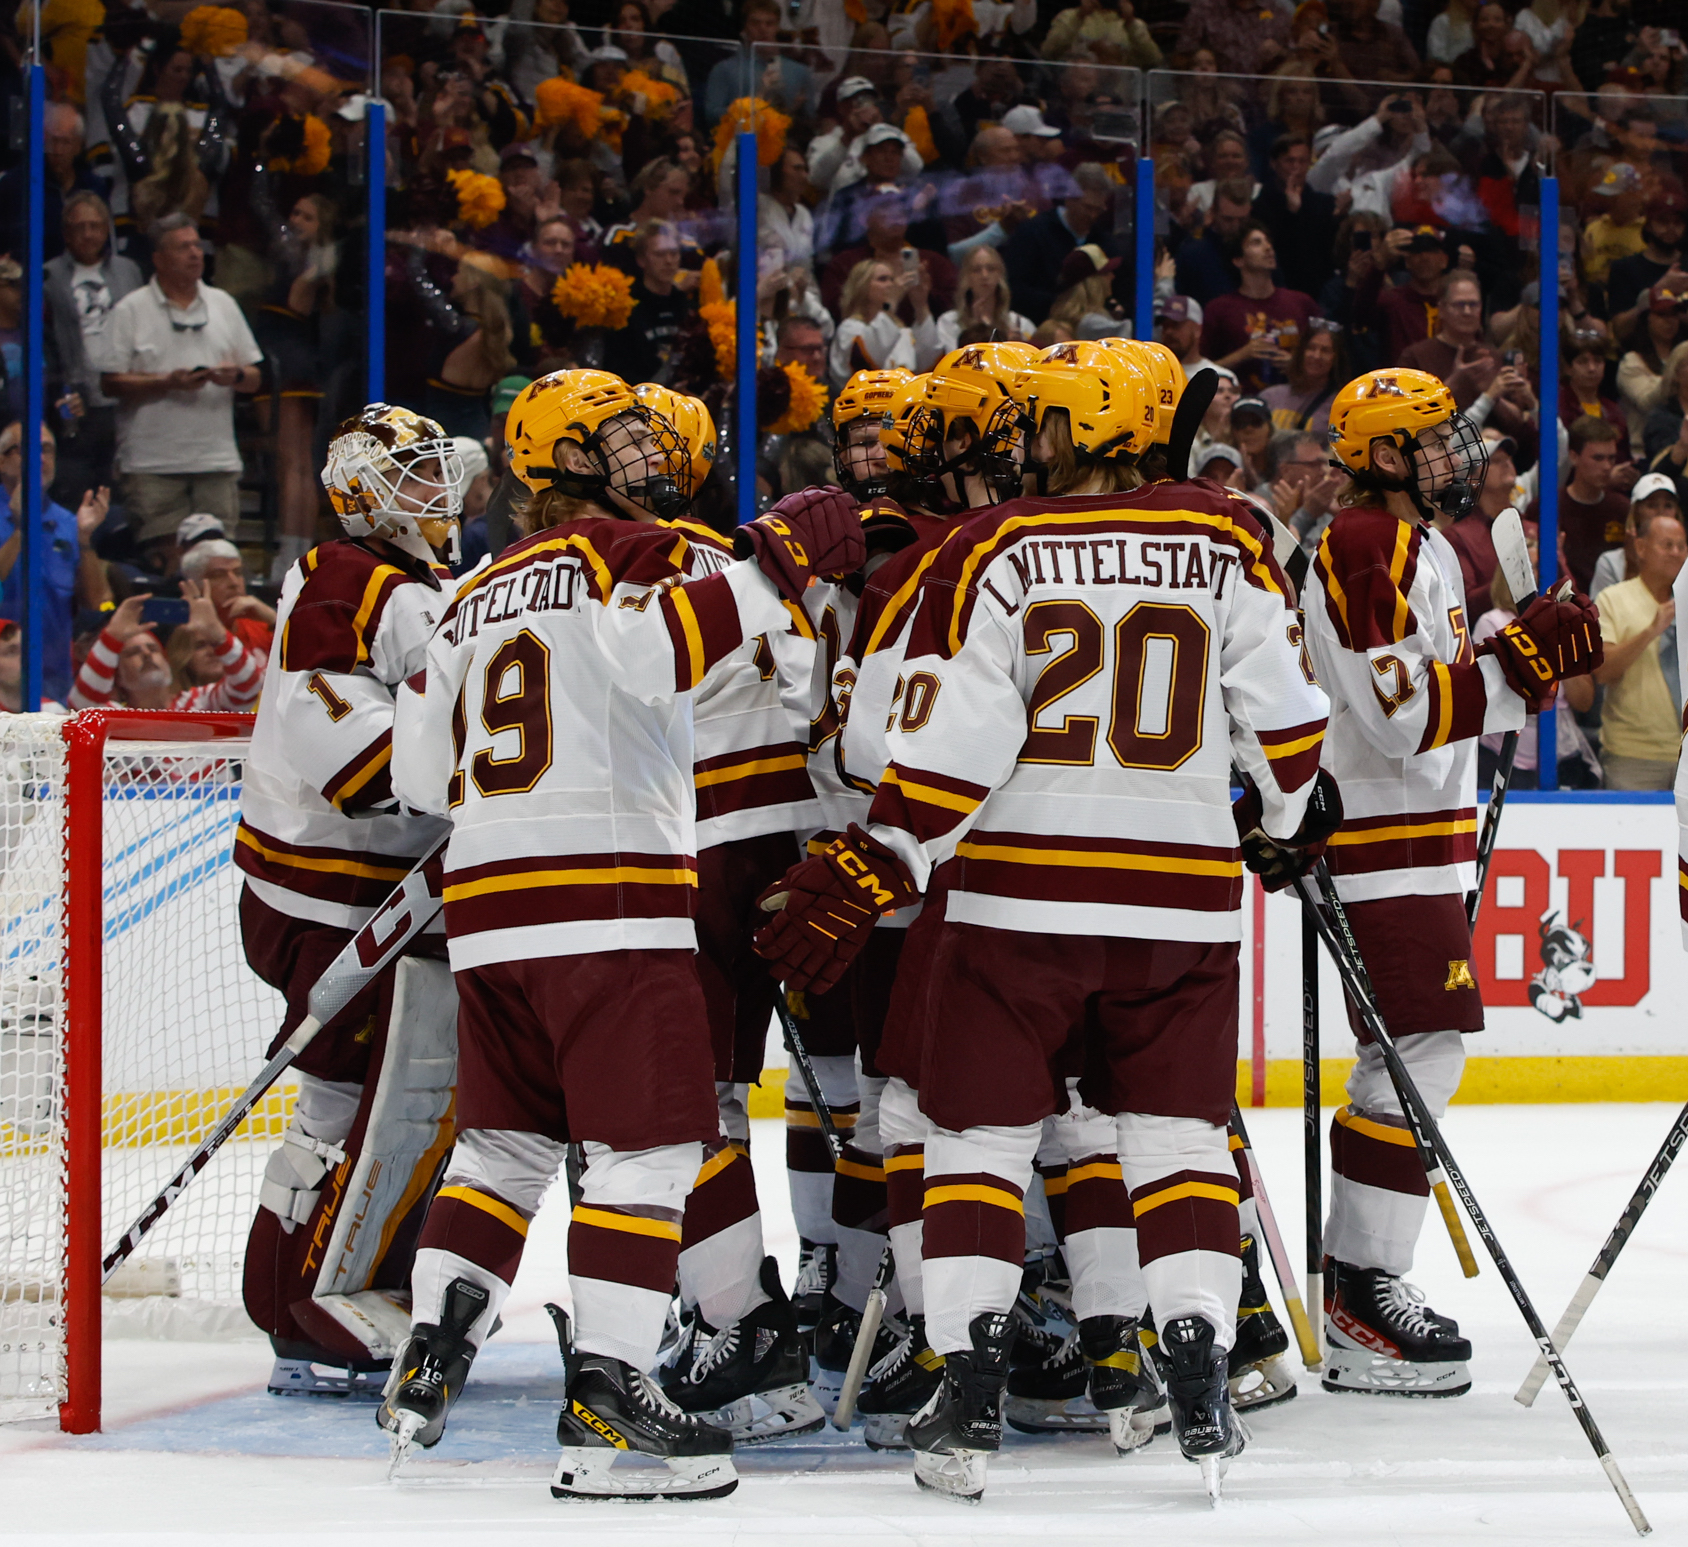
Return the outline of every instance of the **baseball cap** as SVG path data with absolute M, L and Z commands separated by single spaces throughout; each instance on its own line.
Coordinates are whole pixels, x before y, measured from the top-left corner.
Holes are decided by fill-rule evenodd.
M 1020 105 L 1010 109 L 1004 116 L 1001 122 L 1002 127 L 1017 135 L 1031 135 L 1047 138 L 1059 137 L 1062 131 L 1046 122 L 1039 108 L 1031 105 Z
M 612 44 L 602 44 L 586 53 L 585 58 L 588 63 L 596 63 L 605 62 L 625 64 L 629 63 L 627 53 L 623 49 Z
M 495 415 L 507 413 L 523 390 L 530 385 L 532 379 L 521 375 L 510 375 L 499 380 L 493 387 L 490 412 Z
M 1626 162 L 1615 162 L 1607 168 L 1593 191 L 1597 195 L 1611 197 L 1639 191 L 1641 187 L 1640 175 L 1634 166 Z
M 520 160 L 535 166 L 540 165 L 534 147 L 525 142 L 517 141 L 505 146 L 500 153 L 500 164 L 502 168 Z
M 1157 318 L 1177 323 L 1188 321 L 1200 325 L 1203 321 L 1203 312 L 1199 302 L 1189 296 L 1173 295 L 1164 299 L 1157 305 L 1155 313 Z
M 1269 422 L 1271 417 L 1271 411 L 1262 399 L 1252 397 L 1239 399 L 1232 407 L 1231 416 L 1234 425 L 1239 415 L 1253 417 Z
M 1524 286 L 1520 294 L 1519 304 L 1523 306 L 1540 307 L 1540 289 L 1539 282 L 1531 282 Z
M 1491 451 L 1499 450 L 1510 456 L 1515 456 L 1517 452 L 1517 443 L 1514 438 L 1493 427 L 1486 427 L 1482 432 L 1483 438 Z
M 1201 451 L 1197 459 L 1198 474 L 1214 461 L 1223 460 L 1230 462 L 1232 466 L 1239 468 L 1243 465 L 1241 454 L 1237 449 L 1224 442 L 1214 442 Z
M 872 81 L 864 77 L 858 76 L 847 78 L 841 82 L 836 91 L 836 100 L 841 103 L 862 95 L 877 95 L 877 89 Z
M 1668 494 L 1680 503 L 1680 497 L 1673 479 L 1662 473 L 1648 473 L 1639 479 L 1631 491 L 1631 505 L 1636 505 L 1655 494 L 1664 493 Z
M 868 129 L 863 138 L 863 146 L 864 150 L 880 144 L 891 142 L 906 143 L 906 135 L 894 125 L 887 123 L 878 123 Z
M 226 538 L 226 529 L 222 521 L 216 515 L 207 513 L 192 513 L 180 521 L 177 530 L 177 541 L 179 549 L 184 551 L 202 541 Z
M 1415 227 L 1405 250 L 1409 253 L 1436 251 L 1446 252 L 1446 244 L 1443 235 L 1435 227 L 1428 225 L 1421 225 Z
M 1659 284 L 1655 284 L 1648 292 L 1650 298 L 1649 305 L 1651 311 L 1662 315 L 1675 312 L 1683 298 Z
M 1116 257 L 1111 259 L 1098 245 L 1086 243 L 1075 248 L 1064 260 L 1057 282 L 1057 291 L 1063 291 L 1099 273 L 1112 273 L 1118 269 L 1122 260 Z

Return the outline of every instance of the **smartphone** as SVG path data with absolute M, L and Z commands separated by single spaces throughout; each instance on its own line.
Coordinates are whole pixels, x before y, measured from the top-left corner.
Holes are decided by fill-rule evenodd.
M 159 597 L 155 596 L 148 599 L 143 606 L 141 613 L 143 623 L 157 628 L 165 638 L 176 628 L 186 625 L 190 619 L 188 602 L 180 598 Z
M 901 260 L 904 273 L 910 275 L 918 274 L 919 266 L 919 256 L 917 250 L 911 246 L 904 246 L 901 251 Z
M 1356 251 L 1367 251 L 1372 248 L 1374 233 L 1369 230 L 1361 230 L 1353 233 L 1352 248 Z
M 1502 353 L 1502 364 L 1508 368 L 1521 369 L 1524 364 L 1524 357 L 1522 352 L 1517 350 L 1507 350 Z
M 1410 116 L 1412 112 L 1412 104 L 1404 98 L 1396 97 L 1386 105 L 1386 111 L 1395 116 Z

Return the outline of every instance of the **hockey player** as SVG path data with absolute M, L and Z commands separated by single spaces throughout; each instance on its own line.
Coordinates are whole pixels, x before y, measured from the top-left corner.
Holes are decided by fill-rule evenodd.
M 1013 409 L 1007 386 L 1019 369 L 1038 357 L 1028 345 L 1008 343 L 973 346 L 947 354 L 894 411 L 883 435 L 890 491 L 902 504 L 915 531 L 914 541 L 876 568 L 863 588 L 851 637 L 834 672 L 834 701 L 842 728 L 835 744 L 835 765 L 849 795 L 831 815 L 835 831 L 864 818 L 886 763 L 885 727 L 898 711 L 904 681 L 899 672 L 913 597 L 939 546 L 972 514 L 1018 492 L 1021 472 L 1004 443 L 986 433 Z M 895 981 L 881 1016 L 861 1022 L 855 1071 L 860 1107 L 846 1162 L 884 1177 L 866 1207 L 850 1212 L 850 1192 L 863 1193 L 842 1165 L 834 1206 L 841 1237 L 854 1247 L 853 1261 L 840 1260 L 840 1286 L 825 1335 L 817 1337 L 816 1367 L 839 1378 L 852 1350 L 859 1309 L 884 1243 L 881 1232 L 854 1228 L 856 1221 L 883 1213 L 892 1243 L 908 1329 L 895 1357 L 879 1372 L 857 1401 L 870 1447 L 901 1446 L 904 1423 L 936 1388 L 943 1362 L 926 1345 L 920 1263 L 919 1203 L 924 1125 L 912 1088 L 918 1079 L 918 1043 L 905 1063 L 908 1079 L 893 1079 L 881 1033 L 892 1027 L 891 999 L 919 993 L 901 965 L 904 936 L 914 911 L 883 920 L 875 938 L 878 973 Z
M 436 1442 L 473 1359 L 507 1297 L 531 1220 L 572 1139 L 587 1162 L 568 1235 L 573 1319 L 556 1310 L 567 1380 L 556 1497 L 715 1496 L 735 1488 L 731 1434 L 679 1409 L 651 1377 L 678 1264 L 683 1208 L 719 1126 L 706 1010 L 694 960 L 695 823 L 691 692 L 748 637 L 786 626 L 813 573 L 854 569 L 862 553 L 854 505 L 834 490 L 804 490 L 738 534 L 754 558 L 688 583 L 674 558 L 681 539 L 650 519 L 669 502 L 672 428 L 604 372 L 557 372 L 524 388 L 507 421 L 512 468 L 531 492 L 520 519 L 526 537 L 461 588 L 429 647 L 426 672 L 403 687 L 395 730 L 396 786 L 410 803 L 450 817 L 444 911 L 461 1004 L 457 1147 L 419 1239 L 411 1332 L 378 1415 L 396 1447 Z M 667 1472 L 614 1472 L 611 1463 L 623 1452 L 665 1461 Z
M 862 519 L 874 542 L 873 564 L 912 536 L 903 508 L 887 494 L 889 475 L 881 437 L 886 418 L 896 407 L 913 402 L 915 377 L 903 369 L 856 372 L 833 400 L 834 460 L 840 485 L 860 503 Z M 786 1159 L 793 1213 L 799 1236 L 799 1262 L 793 1297 L 801 1328 L 810 1335 L 828 1310 L 827 1295 L 837 1279 L 838 1230 L 832 1216 L 837 1172 L 817 1114 L 799 1080 L 789 1078 L 785 1087 Z M 833 698 L 834 675 L 853 624 L 863 577 L 853 575 L 838 585 L 819 584 L 804 602 L 818 637 L 809 689 L 808 771 L 822 810 L 818 839 L 813 824 L 797 833 L 802 840 L 831 841 L 831 826 L 850 797 L 836 770 L 837 707 Z M 797 994 L 789 1002 L 836 1127 L 847 1138 L 858 1116 L 853 1056 L 856 1036 L 848 989 L 828 1005 Z M 838 1376 L 824 1383 L 828 1395 L 835 1398 Z M 865 1297 L 865 1282 L 854 1293 Z
M 1545 594 L 1504 631 L 1472 650 L 1459 562 L 1441 530 L 1473 509 L 1487 463 L 1486 445 L 1438 377 L 1394 368 L 1364 374 L 1338 392 L 1331 409 L 1331 447 L 1351 477 L 1307 579 L 1304 614 L 1308 660 L 1333 701 L 1324 761 L 1343 789 L 1347 823 L 1330 842 L 1328 862 L 1389 1027 L 1425 1101 L 1439 1117 L 1456 1090 L 1464 1062 L 1462 1035 L 1484 1027 L 1463 899 L 1475 881 L 1477 740 L 1482 733 L 1519 729 L 1528 706 L 1564 677 L 1585 674 L 1601 661 L 1599 623 L 1586 597 L 1558 601 Z M 1429 1195 L 1426 1175 L 1380 1054 L 1351 1012 L 1360 1056 L 1331 1129 L 1332 1199 L 1326 1231 L 1326 1389 L 1424 1396 L 1456 1396 L 1469 1389 L 1470 1343 L 1406 1281 Z
M 1081 1048 L 1087 1103 L 1116 1117 L 1116 1151 L 1132 1195 L 1144 1279 L 1157 1315 L 1178 1442 L 1216 1491 L 1219 1467 L 1243 1442 L 1225 1387 L 1239 1283 L 1237 1193 L 1224 1138 L 1235 1082 L 1241 868 L 1228 799 L 1233 758 L 1259 785 L 1267 833 L 1296 848 L 1324 836 L 1336 815 L 1332 790 L 1313 803 L 1326 700 L 1301 665 L 1281 575 L 1249 509 L 1221 493 L 1166 483 L 1139 490 L 1124 457 L 1148 444 L 1156 408 L 1139 372 L 1047 363 L 1017 378 L 1036 435 L 1028 451 L 1052 497 L 1015 499 L 967 525 L 927 571 L 904 666 L 905 686 L 872 816 L 786 878 L 787 903 L 758 941 L 789 982 L 825 981 L 867 936 L 878 916 L 917 898 L 937 865 L 955 860 L 929 977 L 930 1023 L 918 1087 L 926 1118 L 924 1261 L 928 1340 L 945 1358 L 944 1383 L 906 1429 L 923 1487 L 976 1499 L 995 1448 L 1024 1240 L 1023 1201 L 1045 1118 L 1065 1104 L 1064 1055 Z
M 449 599 L 443 558 L 455 557 L 463 478 L 457 453 L 439 425 L 406 409 L 376 403 L 339 426 L 322 477 L 347 536 L 315 548 L 287 572 L 246 775 L 234 859 L 245 876 L 240 906 L 244 947 L 252 968 L 288 1000 L 279 1042 L 303 1019 L 315 980 L 446 828 L 440 818 L 401 808 L 389 778 L 395 689 L 422 666 L 426 644 Z M 248 1312 L 274 1345 L 271 1391 L 377 1396 L 410 1320 L 402 1302 L 422 1211 L 453 1136 L 450 1112 L 455 1063 L 455 994 L 438 925 L 417 948 L 363 991 L 317 1035 L 296 1063 L 299 1094 L 281 1146 L 269 1158 L 245 1257 L 244 1297 Z
M 814 633 L 802 608 L 792 607 L 786 628 L 757 635 L 714 666 L 694 694 L 694 774 L 697 804 L 697 963 L 710 1023 L 721 1133 L 706 1149 L 697 1184 L 687 1201 L 679 1263 L 680 1294 L 691 1319 L 663 1382 L 679 1406 L 731 1431 L 739 1444 L 810 1434 L 824 1425 L 825 1415 L 807 1386 L 807 1356 L 792 1309 L 764 1244 L 749 1147 L 748 1086 L 760 1078 L 776 986 L 751 939 L 762 918 L 755 899 L 797 859 L 796 831 L 818 825 L 818 811 L 806 769 L 807 697 L 814 656 Z M 715 427 L 705 404 L 658 384 L 636 386 L 636 398 L 677 430 L 673 472 L 682 497 L 691 501 L 715 459 Z M 665 523 L 682 536 L 675 561 L 689 579 L 708 575 L 732 562 L 732 547 L 710 529 L 680 517 Z

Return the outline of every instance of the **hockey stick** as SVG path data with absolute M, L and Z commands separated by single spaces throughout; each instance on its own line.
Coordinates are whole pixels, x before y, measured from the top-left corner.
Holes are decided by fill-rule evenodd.
M 1261 1228 L 1298 1342 L 1305 1367 L 1310 1370 L 1317 1369 L 1322 1362 L 1317 1340 L 1306 1309 L 1298 1293 L 1292 1264 L 1269 1201 L 1262 1172 L 1248 1136 L 1239 1107 L 1234 1104 L 1232 1115 L 1250 1177 Z
M 1504 733 L 1477 851 L 1475 885 L 1465 900 L 1469 926 L 1474 930 L 1492 860 L 1501 814 L 1509 791 L 1520 735 L 1517 730 Z M 1538 587 L 1518 512 L 1510 506 L 1491 523 L 1491 535 L 1500 571 L 1513 595 L 1515 613 L 1521 614 L 1536 598 Z
M 1329 882 L 1328 871 L 1321 859 L 1315 871 L 1331 907 L 1331 920 L 1314 910 L 1316 926 L 1383 1057 L 1407 1111 L 1434 1148 L 1515 1303 L 1638 1534 L 1645 1536 L 1652 1531 L 1579 1391 L 1463 1173 L 1452 1156 L 1435 1120 L 1367 991 L 1369 987 L 1360 976 L 1357 956 L 1331 923 L 1332 918 L 1346 925 L 1345 913 Z M 1295 889 L 1311 910 L 1313 897 L 1304 878 L 1296 878 Z
M 1216 393 L 1219 380 L 1218 372 L 1205 367 L 1188 381 L 1176 407 L 1169 435 L 1166 461 L 1168 478 L 1178 483 L 1189 479 L 1189 459 L 1195 438 Z
M 1664 1141 L 1556 1327 L 1551 1341 L 1561 1351 L 1572 1337 L 1592 1301 L 1688 1137 L 1688 1105 L 1684 1106 L 1674 1121 Z M 1539 1357 L 1514 1399 L 1524 1406 L 1531 1407 L 1549 1372 L 1547 1360 Z
M 268 1061 L 207 1136 L 138 1217 L 102 1262 L 102 1284 L 111 1276 L 253 1110 L 259 1100 L 329 1021 L 401 953 L 405 946 L 435 917 L 442 905 L 438 870 L 435 864 L 449 840 L 443 838 L 414 867 L 323 972 L 309 992 L 306 1017 Z
M 1304 1159 L 1305 1267 L 1305 1304 L 1314 1323 L 1314 1345 L 1322 1364 L 1323 1354 L 1323 1239 L 1320 1028 L 1319 1023 L 1319 948 L 1316 928 L 1304 906 L 1302 921 L 1302 991 Z
M 835 1164 L 842 1156 L 843 1147 L 830 1108 L 823 1095 L 818 1078 L 797 1028 L 781 987 L 776 990 L 775 1013 L 782 1026 L 783 1040 L 791 1060 L 795 1063 L 819 1122 L 830 1152 Z
M 856 1402 L 865 1379 L 888 1297 L 888 1288 L 894 1269 L 893 1249 L 888 1242 L 883 1251 L 865 1306 L 832 1421 L 835 1428 L 847 1432 L 851 1426 Z
M 1391 1064 L 1390 1071 L 1404 1115 L 1465 1278 L 1477 1277 L 1480 1271 L 1451 1194 L 1442 1160 L 1406 1101 Z M 1321 860 L 1315 869 L 1324 903 L 1345 946 L 1353 976 L 1364 997 L 1354 1001 L 1369 1029 L 1383 1023 L 1373 989 L 1349 921 L 1325 862 Z M 1323 920 L 1314 921 L 1324 935 Z

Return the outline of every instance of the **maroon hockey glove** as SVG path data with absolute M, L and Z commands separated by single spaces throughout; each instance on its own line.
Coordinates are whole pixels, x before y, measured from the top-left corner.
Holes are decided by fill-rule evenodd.
M 834 987 L 865 944 L 879 916 L 916 903 L 921 897 L 907 868 L 895 853 L 854 824 L 820 854 L 801 862 L 758 899 L 759 905 L 776 917 L 755 936 L 755 950 L 769 962 L 774 973 L 788 988 L 823 993 Z
M 1246 782 L 1243 794 L 1232 808 L 1246 868 L 1260 877 L 1265 891 L 1278 892 L 1309 873 L 1324 853 L 1327 840 L 1342 826 L 1343 810 L 1339 788 L 1327 770 L 1319 770 L 1299 830 L 1289 839 L 1281 841 L 1270 838 L 1261 827 L 1262 809 L 1257 787 Z
M 1562 602 L 1550 594 L 1541 595 L 1523 614 L 1477 647 L 1476 655 L 1493 654 L 1499 662 L 1509 686 L 1534 707 L 1547 699 L 1557 681 L 1590 673 L 1603 663 L 1603 644 L 1597 607 L 1585 596 L 1575 593 Z
M 753 557 L 762 571 L 789 601 L 800 602 L 812 576 L 848 573 L 860 567 L 867 554 L 857 502 L 838 488 L 807 488 L 783 498 L 763 516 L 737 530 L 734 548 L 740 558 Z

